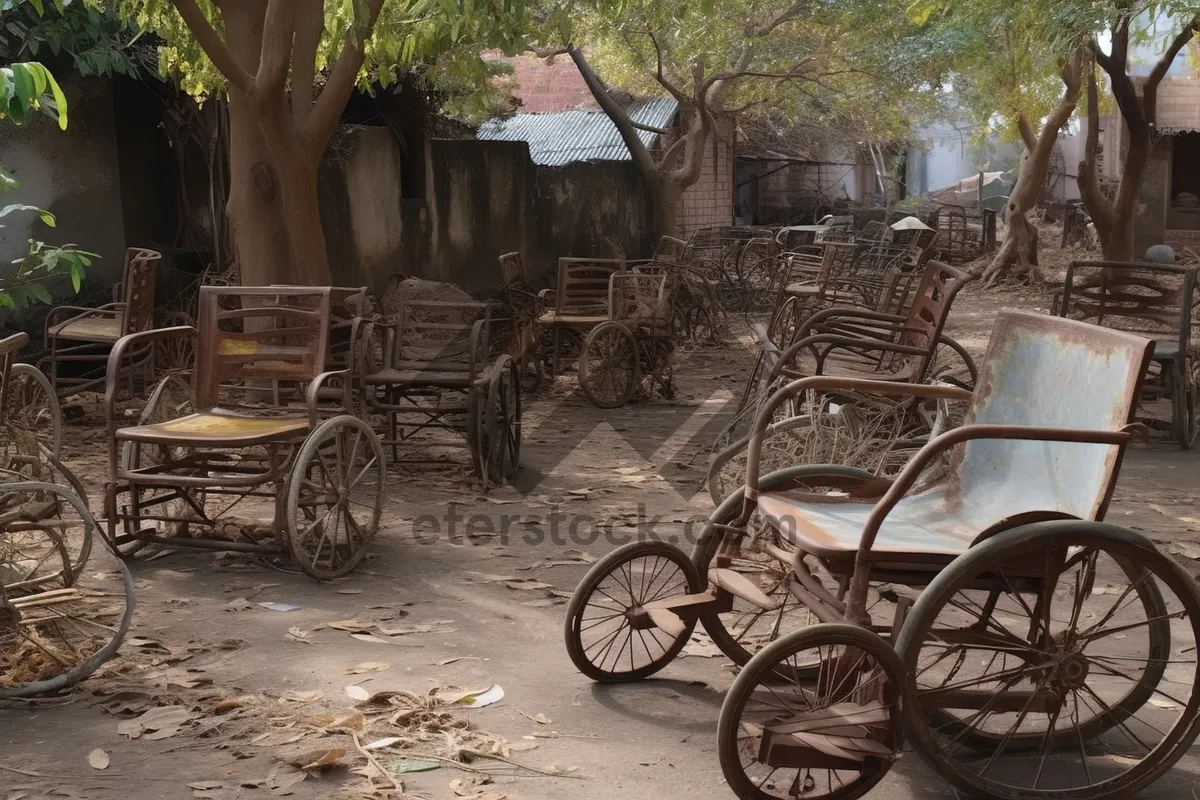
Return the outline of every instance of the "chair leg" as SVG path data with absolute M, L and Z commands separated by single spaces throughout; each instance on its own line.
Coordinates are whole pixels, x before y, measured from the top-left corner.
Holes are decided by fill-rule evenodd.
M 554 350 L 552 358 L 552 376 L 557 376 L 560 372 L 561 335 L 562 331 L 560 326 L 555 326 L 554 331 Z

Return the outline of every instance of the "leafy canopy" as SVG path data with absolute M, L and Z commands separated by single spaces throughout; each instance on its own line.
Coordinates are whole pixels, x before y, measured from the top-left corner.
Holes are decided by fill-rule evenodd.
M 373 31 L 365 45 L 365 62 L 358 76 L 359 88 L 371 92 L 375 86 L 389 87 L 404 73 L 415 73 L 428 88 L 446 88 L 467 99 L 463 103 L 464 109 L 482 111 L 487 107 L 486 90 L 496 69 L 479 58 L 482 48 L 498 48 L 512 53 L 525 34 L 526 18 L 524 0 L 385 0 Z M 183 90 L 200 100 L 225 91 L 225 80 L 202 50 L 169 0 L 119 0 L 123 13 L 143 29 L 160 36 L 159 71 L 178 80 Z M 315 61 L 317 80 L 330 67 L 367 12 L 365 0 L 323 0 L 324 31 Z M 222 19 L 210 0 L 197 0 L 198 5 L 220 35 L 224 35 Z
M 572 42 L 584 48 L 605 80 L 640 95 L 662 94 L 675 88 L 686 98 L 695 98 L 706 83 L 712 87 L 707 99 L 714 110 L 796 119 L 815 127 L 823 125 L 849 126 L 871 139 L 903 135 L 933 97 L 917 95 L 924 78 L 924 52 L 911 41 L 918 28 L 904 13 L 903 6 L 887 0 L 830 0 L 798 3 L 785 0 L 706 0 L 697 4 L 670 0 L 564 0 L 542 17 L 534 36 L 547 45 Z

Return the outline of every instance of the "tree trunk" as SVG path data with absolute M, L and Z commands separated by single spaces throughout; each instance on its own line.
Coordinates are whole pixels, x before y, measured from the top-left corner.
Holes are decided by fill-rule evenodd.
M 236 262 L 243 285 L 264 285 L 280 281 L 285 273 L 278 263 L 280 255 L 289 252 L 288 240 L 278 201 L 279 192 L 274 163 L 260 129 L 254 104 L 244 93 L 231 86 L 229 91 L 230 169 L 230 187 L 226 213 L 232 228 Z M 225 4 L 227 42 L 233 55 L 246 70 L 256 69 L 261 49 L 265 4 Z
M 643 176 L 649 186 L 654 206 L 655 241 L 659 241 L 664 236 L 679 238 L 679 207 L 684 187 L 675 181 L 665 180 L 657 176 L 653 179 L 648 176 Z
M 1051 156 L 1060 130 L 1070 118 L 1076 106 L 1082 85 L 1082 68 L 1081 53 L 1071 57 L 1063 71 L 1064 93 L 1059 103 L 1049 114 L 1039 133 L 1035 137 L 1031 126 L 1022 114 L 1017 122 L 1025 144 L 1019 176 L 1006 207 L 1006 227 L 1004 239 L 996 256 L 983 274 L 984 285 L 993 284 L 1006 274 L 1015 274 L 1032 282 L 1045 280 L 1038 264 L 1038 231 L 1025 215 L 1034 208 L 1049 173 Z M 982 173 L 980 179 L 980 196 L 982 196 Z

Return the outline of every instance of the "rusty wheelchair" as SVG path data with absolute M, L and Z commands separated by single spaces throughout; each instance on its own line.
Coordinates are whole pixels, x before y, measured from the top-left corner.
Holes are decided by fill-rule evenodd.
M 1130 796 L 1168 771 L 1200 733 L 1200 679 L 1195 648 L 1200 629 L 1200 594 L 1192 577 L 1141 534 L 1103 522 L 1127 445 L 1145 430 L 1133 418 L 1153 342 L 1131 334 L 1041 315 L 1006 311 L 997 320 L 975 389 L 827 376 L 801 378 L 779 389 L 757 416 L 744 485 L 720 503 L 690 557 L 676 547 L 649 541 L 627 545 L 599 561 L 579 585 L 567 610 L 566 645 L 575 667 L 597 682 L 643 679 L 664 667 L 681 652 L 698 623 L 740 670 L 725 697 L 719 719 L 717 747 L 724 776 L 738 798 L 855 798 L 866 794 L 888 772 L 906 740 L 935 773 L 966 795 L 1001 798 L 1105 798 Z M 891 482 L 832 465 L 800 465 L 759 475 L 761 442 L 773 410 L 794 397 L 827 388 L 966 403 L 964 423 L 931 438 Z
M 385 457 L 377 434 L 355 412 L 362 407 L 354 353 L 359 325 L 357 293 L 334 287 L 204 287 L 200 289 L 198 327 L 179 326 L 126 335 L 114 347 L 109 360 L 105 400 L 108 452 L 105 504 L 108 541 L 128 558 L 151 545 L 275 555 L 289 550 L 305 574 L 324 581 L 350 572 L 364 557 L 380 523 L 385 481 Z M 124 357 L 168 336 L 195 340 L 193 369 L 169 374 L 158 383 L 136 424 L 119 424 L 114 405 Z

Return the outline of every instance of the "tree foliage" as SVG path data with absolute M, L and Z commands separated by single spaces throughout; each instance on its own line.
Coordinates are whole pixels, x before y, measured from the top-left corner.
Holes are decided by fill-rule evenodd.
M 120 19 L 113 9 L 101 7 L 96 0 L 60 0 L 50 3 L 25 0 L 6 9 L 0 27 L 0 61 L 16 61 L 30 58 L 69 57 L 75 70 L 84 77 L 120 74 L 132 77 L 138 75 L 138 66 L 130 47 L 140 38 L 136 29 Z

